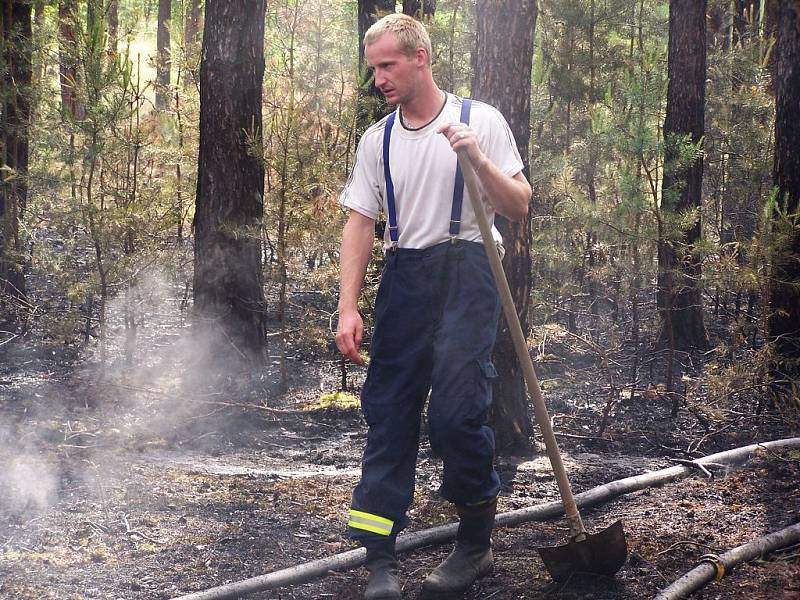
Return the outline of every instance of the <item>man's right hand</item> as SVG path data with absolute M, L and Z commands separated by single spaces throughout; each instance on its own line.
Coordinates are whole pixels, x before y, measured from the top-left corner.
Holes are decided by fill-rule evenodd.
M 364 365 L 364 360 L 359 352 L 364 330 L 363 321 L 358 311 L 352 310 L 340 311 L 336 336 L 336 343 L 339 350 L 342 354 L 353 362 L 360 365 Z

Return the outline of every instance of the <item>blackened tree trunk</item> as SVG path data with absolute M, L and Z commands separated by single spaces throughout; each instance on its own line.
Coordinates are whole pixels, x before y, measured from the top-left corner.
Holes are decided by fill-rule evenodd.
M 387 114 L 388 109 L 381 93 L 374 85 L 374 80 L 366 65 L 363 40 L 365 33 L 378 19 L 387 14 L 395 12 L 396 0 L 358 0 L 359 54 L 359 107 L 356 122 L 357 139 L 367 127 Z
M 0 201 L 0 303 L 4 302 L 3 297 L 25 297 L 24 256 L 19 227 L 26 205 L 29 144 L 30 88 L 32 77 L 32 5 L 30 0 L 2 0 L 0 20 L 2 35 L 0 42 L 0 60 L 2 64 L 2 87 L 4 91 L 0 98 Z M 0 314 L 12 316 L 3 309 Z
M 169 90 L 171 62 L 170 39 L 171 0 L 159 0 L 158 11 L 157 34 L 156 86 L 155 89 L 155 106 L 156 110 L 165 110 L 168 105 L 170 96 Z
M 532 61 L 537 10 L 536 0 L 478 0 L 476 8 L 477 25 L 472 92 L 475 98 L 492 104 L 506 117 L 514 135 L 527 172 L 530 131 L 530 98 Z M 515 353 L 507 324 L 502 319 L 493 358 L 499 375 L 494 386 L 494 402 L 491 418 L 496 435 L 498 451 L 503 454 L 521 454 L 531 451 L 531 427 L 528 398 L 522 372 Z M 524 333 L 527 337 L 530 328 L 529 315 L 531 283 L 530 253 L 531 227 L 529 218 L 521 222 L 511 222 L 498 215 L 495 222 L 503 237 L 506 252 L 504 267 Z
M 436 7 L 436 0 L 403 0 L 403 13 L 421 20 L 429 18 L 434 15 Z
M 670 0 L 668 68 L 669 76 L 664 134 L 665 144 L 665 166 L 662 190 L 662 234 L 659 241 L 658 303 L 662 326 L 662 341 L 669 341 L 671 347 L 680 350 L 707 348 L 708 340 L 704 324 L 701 291 L 701 262 L 696 246 L 701 237 L 700 209 L 703 162 L 700 147 L 704 133 L 704 115 L 706 68 L 706 0 Z M 679 215 L 697 211 L 689 229 L 678 225 Z
M 82 119 L 84 115 L 83 105 L 78 99 L 77 94 L 79 79 L 77 51 L 77 0 L 60 0 L 59 5 L 59 72 L 62 112 L 73 118 Z
M 800 4 L 794 0 L 782 0 L 778 20 L 776 68 L 776 97 L 775 152 L 773 178 L 778 194 L 778 207 L 783 217 L 776 216 L 777 246 L 774 250 L 770 295 L 769 335 L 779 357 L 779 370 L 792 377 L 797 377 L 800 372 L 800 232 L 798 220 L 798 209 L 800 202 L 800 105 Z
M 260 230 L 263 217 L 264 165 L 249 149 L 262 144 L 262 101 L 265 0 L 220 0 L 207 2 L 200 76 L 200 138 L 196 208 L 194 223 L 195 245 L 194 297 L 196 311 L 202 323 L 212 322 L 211 334 L 225 332 L 221 337 L 252 358 L 261 359 L 265 340 L 264 318 L 265 302 L 262 284 Z

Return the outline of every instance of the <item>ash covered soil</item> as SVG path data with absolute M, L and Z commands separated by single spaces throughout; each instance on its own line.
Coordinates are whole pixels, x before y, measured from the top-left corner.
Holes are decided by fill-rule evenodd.
M 275 356 L 264 371 L 203 373 L 180 327 L 141 331 L 133 368 L 126 365 L 122 350 L 111 352 L 104 369 L 93 356 L 20 338 L 0 347 L 0 599 L 167 599 L 329 556 L 355 547 L 344 534 L 351 489 L 357 481 L 366 429 L 357 407 L 319 400 L 322 393 L 338 389 L 339 364 L 331 350 L 303 350 L 301 341 L 287 349 L 288 392 L 277 393 L 280 367 Z M 800 520 L 800 452 L 765 452 L 739 468 L 717 470 L 711 480 L 698 471 L 677 482 L 623 496 L 582 513 L 588 530 L 593 533 L 622 518 L 631 555 L 616 579 L 575 579 L 559 586 L 551 582 L 535 548 L 565 543 L 568 533 L 563 519 L 497 529 L 494 533 L 495 571 L 462 596 L 468 599 L 646 599 L 696 565 L 701 554 L 724 551 Z M 540 369 L 548 402 L 575 493 L 618 479 L 676 465 L 674 459 L 688 459 L 751 443 L 798 435 L 796 413 L 789 407 L 759 402 L 755 392 L 728 395 L 726 402 L 711 402 L 699 385 L 672 419 L 671 406 L 643 376 L 636 392 L 619 394 L 602 437 L 596 434 L 609 395 L 608 376 L 597 360 L 565 345 L 551 344 Z M 773 600 L 800 598 L 800 547 L 794 547 L 744 566 L 696 594 L 694 598 Z M 499 502 L 500 513 L 558 499 L 557 491 L 540 442 L 530 456 L 497 458 L 504 485 Z M 454 510 L 437 496 L 442 465 L 429 449 L 423 435 L 415 499 L 411 512 L 412 531 L 455 521 Z M 367 573 L 362 568 L 329 574 L 310 583 L 251 595 L 253 599 L 360 598 Z M 421 598 L 420 581 L 450 551 L 450 544 L 420 549 L 400 557 L 404 598 Z M 364 371 L 351 368 L 349 376 L 357 394 Z M 612 363 L 621 365 L 631 358 L 620 355 Z

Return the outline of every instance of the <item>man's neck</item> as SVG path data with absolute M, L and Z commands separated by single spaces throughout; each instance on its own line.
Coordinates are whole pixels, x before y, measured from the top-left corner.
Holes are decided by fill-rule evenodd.
M 415 128 L 421 127 L 432 121 L 440 113 L 446 94 L 440 90 L 436 84 L 432 82 L 430 86 L 426 88 L 424 92 L 416 95 L 412 101 L 406 104 L 401 104 L 402 117 L 404 122 L 408 127 Z

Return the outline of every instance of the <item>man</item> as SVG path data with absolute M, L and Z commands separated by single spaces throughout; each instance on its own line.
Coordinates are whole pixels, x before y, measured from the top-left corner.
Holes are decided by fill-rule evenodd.
M 360 141 L 354 169 L 339 201 L 350 210 L 341 245 L 341 282 L 336 345 L 345 356 L 359 365 L 364 363 L 359 351 L 364 325 L 356 307 L 372 250 L 375 220 L 381 211 L 388 215 L 385 244 L 386 264 L 374 308 L 375 322 L 370 362 L 361 400 L 369 431 L 362 466 L 362 478 L 353 495 L 348 532 L 366 547 L 369 576 L 365 599 L 401 599 L 394 538 L 407 524 L 406 511 L 413 497 L 421 411 L 430 390 L 428 409 L 429 436 L 432 448 L 444 461 L 442 495 L 457 506 L 460 522 L 455 550 L 422 584 L 427 593 L 461 592 L 492 569 L 490 538 L 501 481 L 493 468 L 494 436 L 485 423 L 491 398 L 491 378 L 496 375 L 490 360 L 499 314 L 499 302 L 476 220 L 458 172 L 456 152 L 465 152 L 482 185 L 484 209 L 491 223 L 495 211 L 513 220 L 526 216 L 531 191 L 512 134 L 500 113 L 486 104 L 466 101 L 440 90 L 431 75 L 431 42 L 423 25 L 410 17 L 393 13 L 376 22 L 365 34 L 365 55 L 377 87 L 398 110 L 368 129 Z

